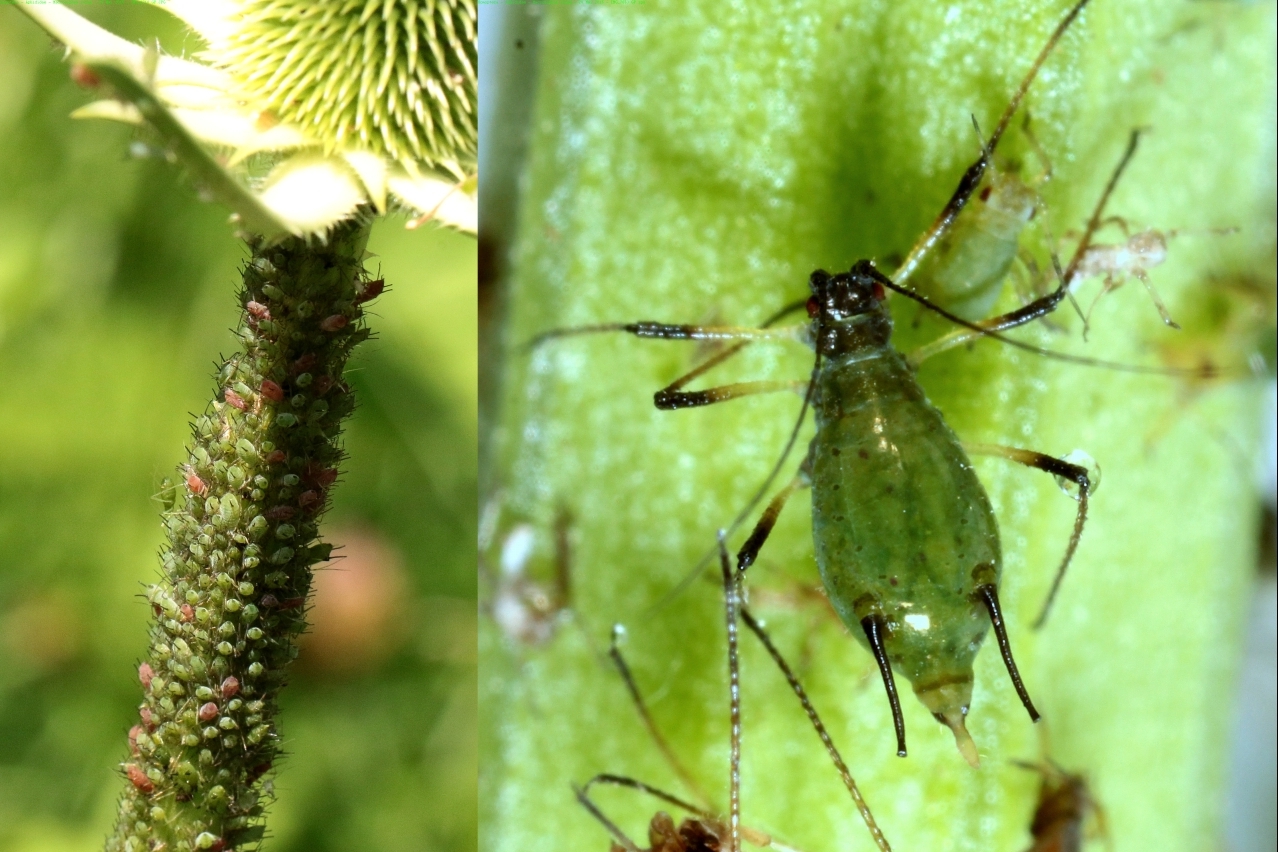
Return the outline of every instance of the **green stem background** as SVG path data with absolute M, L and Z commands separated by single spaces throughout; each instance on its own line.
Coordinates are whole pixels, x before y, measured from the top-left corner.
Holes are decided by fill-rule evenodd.
M 549 572 L 553 518 L 561 506 L 573 515 L 573 612 L 547 644 L 522 646 L 485 620 L 481 630 L 481 847 L 500 850 L 607 849 L 606 834 L 574 803 L 569 785 L 601 771 L 626 773 L 686 794 L 642 729 L 621 684 L 602 656 L 612 622 L 628 625 L 627 654 L 658 722 L 699 781 L 724 806 L 727 784 L 727 702 L 720 592 L 701 582 L 664 608 L 649 610 L 686 572 L 763 479 L 797 414 L 796 398 L 757 398 L 676 414 L 654 411 L 650 395 L 696 361 L 694 346 L 617 337 L 569 338 L 526 355 L 515 345 L 548 328 L 615 320 L 756 322 L 805 291 L 808 272 L 874 256 L 888 270 L 939 209 L 977 149 L 968 114 L 988 129 L 1067 3 L 818 2 L 684 5 L 651 3 L 554 10 L 543 27 L 542 64 L 512 290 L 494 489 L 504 501 L 492 553 L 516 522 L 532 521 L 539 534 L 530 570 Z M 1120 851 L 1213 849 L 1217 842 L 1225 734 L 1257 518 L 1249 467 L 1236 448 L 1252 445 L 1257 406 L 1253 383 L 1220 385 L 1186 403 L 1183 382 L 1051 363 L 986 342 L 926 363 L 919 380 L 964 440 L 1022 445 L 1058 455 L 1083 447 L 1105 471 L 1081 548 L 1048 627 L 1037 636 L 1028 629 L 1067 538 L 1074 505 L 1047 476 L 984 458 L 975 462 L 999 514 L 1005 552 L 1004 601 L 1022 673 L 1049 726 L 1051 757 L 1089 776 Z M 1033 329 L 1025 337 L 1056 348 L 1134 363 L 1156 363 L 1199 340 L 1229 350 L 1204 297 L 1219 280 L 1256 276 L 1272 290 L 1274 183 L 1274 5 L 1095 0 L 1044 69 L 1027 102 L 1056 172 L 1044 195 L 1056 234 L 1081 225 L 1135 125 L 1152 128 L 1109 208 L 1140 228 L 1242 226 L 1239 236 L 1182 236 L 1152 276 L 1187 331 L 1166 330 L 1136 283 L 1103 301 L 1086 345 L 1073 317 L 1058 316 L 1068 335 Z M 793 500 L 749 579 L 756 608 L 797 667 L 895 850 L 1022 850 L 1038 780 L 1008 761 L 1039 757 L 1040 746 L 993 647 L 982 650 L 969 726 L 984 758 L 974 772 L 913 697 L 903 696 L 911 757 L 895 758 L 887 703 L 871 659 L 821 606 L 795 593 L 816 583 L 806 496 Z M 744 638 L 744 820 L 808 851 L 871 848 L 869 837 L 787 687 L 753 641 Z M 714 380 L 807 374 L 810 353 L 762 345 Z M 639 840 L 656 803 L 622 790 L 600 794 L 600 802 Z M 938 335 L 944 327 L 898 306 L 898 343 L 903 349 Z M 1024 154 L 1025 140 L 1013 132 L 1003 154 Z

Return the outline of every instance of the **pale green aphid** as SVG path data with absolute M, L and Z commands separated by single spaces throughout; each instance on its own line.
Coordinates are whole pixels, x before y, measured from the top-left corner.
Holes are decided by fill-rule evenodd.
M 988 316 L 1002 292 L 1004 282 L 1022 253 L 1019 237 L 1034 217 L 1040 205 L 1040 199 L 1035 189 L 1013 172 L 990 168 L 985 185 L 943 238 L 936 245 L 910 281 L 911 287 L 962 318 L 972 320 Z
M 892 670 L 909 678 L 921 703 L 953 732 L 961 755 L 975 767 L 980 757 L 964 723 L 972 696 L 973 662 L 987 631 L 993 626 L 1008 671 L 1031 720 L 1039 719 L 1013 661 L 997 593 L 1002 561 L 997 525 L 989 500 L 959 440 L 926 397 L 905 357 L 891 345 L 892 320 L 885 300 L 888 288 L 915 300 L 972 331 L 990 334 L 1030 322 L 1054 311 L 1068 295 L 1067 285 L 1081 260 L 1108 196 L 1135 149 L 1136 135 L 1100 201 L 1069 266 L 1054 291 L 1013 312 L 972 324 L 881 274 L 870 261 L 858 261 L 848 273 L 832 275 L 820 269 L 811 275 L 810 325 L 780 329 L 677 325 L 649 322 L 597 326 L 551 332 L 539 339 L 593 331 L 624 331 L 644 338 L 740 340 L 654 395 L 662 410 L 704 406 L 743 396 L 803 387 L 791 381 L 753 381 L 688 392 L 683 387 L 754 340 L 786 338 L 807 342 L 817 353 L 804 404 L 814 408 L 817 430 L 799 474 L 772 501 L 738 555 L 738 570 L 745 571 L 754 561 L 789 496 L 799 488 L 812 487 L 814 546 L 826 592 L 844 622 L 876 658 L 891 703 L 899 755 L 906 755 L 903 721 Z M 907 277 L 944 238 L 985 173 L 994 147 L 1043 60 L 1089 0 L 1079 0 L 1057 27 L 1014 96 L 983 154 L 967 171 L 937 221 L 916 244 L 896 276 Z M 1055 474 L 1076 484 L 1080 508 L 1060 572 L 1069 563 L 1081 534 L 1093 481 L 1085 467 L 1020 448 L 984 446 L 967 449 L 1001 457 Z

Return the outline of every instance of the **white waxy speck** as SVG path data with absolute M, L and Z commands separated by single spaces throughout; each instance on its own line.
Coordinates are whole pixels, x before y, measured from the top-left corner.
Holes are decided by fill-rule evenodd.
M 930 617 L 925 614 L 911 614 L 904 616 L 903 621 L 916 631 L 921 632 L 925 632 L 930 629 Z
M 506 576 L 517 576 L 523 573 L 523 569 L 532 553 L 534 542 L 534 530 L 530 524 L 521 524 L 511 532 L 503 543 L 501 553 L 501 564 L 503 572 Z

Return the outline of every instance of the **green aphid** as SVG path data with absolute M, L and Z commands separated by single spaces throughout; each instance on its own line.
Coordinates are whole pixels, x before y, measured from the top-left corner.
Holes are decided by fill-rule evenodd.
M 656 407 L 668 410 L 709 405 L 748 395 L 807 388 L 801 422 L 811 406 L 817 429 L 799 473 L 771 502 L 736 557 L 742 573 L 755 561 L 788 498 L 799 488 L 812 488 L 814 550 L 827 595 L 841 618 L 877 660 L 891 706 L 899 755 L 906 754 L 904 727 L 893 672 L 909 679 L 920 702 L 950 730 L 963 757 L 975 767 L 980 758 L 965 724 L 972 696 L 974 658 L 991 626 L 1015 689 L 1032 720 L 1039 718 L 1014 663 L 998 595 L 1002 558 L 996 519 L 989 500 L 968 459 L 969 451 L 993 455 L 1044 471 L 1074 485 L 1079 510 L 1048 604 L 1078 544 L 1095 479 L 1086 467 L 1026 449 L 996 446 L 964 447 L 916 381 L 912 367 L 922 358 L 907 358 L 890 343 L 893 325 L 886 298 L 888 289 L 909 298 L 975 334 L 987 334 L 1019 348 L 1094 366 L 1116 366 L 1043 351 L 997 334 L 1051 314 L 1068 296 L 1067 285 L 1086 251 L 1109 196 L 1136 148 L 1136 133 L 1105 190 L 1057 288 L 1011 313 L 972 323 L 884 275 L 868 260 L 859 261 L 845 274 L 811 273 L 811 298 L 788 306 L 761 328 L 680 325 L 649 322 L 601 325 L 548 332 L 536 340 L 597 331 L 618 331 L 655 339 L 737 341 L 655 394 Z M 810 382 L 752 381 L 693 391 L 682 388 L 750 343 L 763 339 L 801 340 L 817 351 Z M 1079 0 L 1057 27 L 1013 97 L 979 159 L 968 168 L 941 214 L 915 245 L 897 273 L 902 278 L 919 268 L 945 239 L 987 171 L 994 148 L 1043 61 L 1088 0 Z M 766 327 L 804 306 L 811 322 L 788 328 Z M 929 357 L 956 345 L 962 337 L 923 347 Z
M 990 168 L 984 185 L 976 197 L 957 218 L 948 233 L 939 240 L 915 273 L 908 279 L 911 287 L 949 311 L 965 319 L 976 320 L 988 315 L 1002 293 L 1004 282 L 1018 260 L 1024 256 L 1019 240 L 1021 234 L 1036 214 L 1041 201 L 1035 189 L 1014 174 Z

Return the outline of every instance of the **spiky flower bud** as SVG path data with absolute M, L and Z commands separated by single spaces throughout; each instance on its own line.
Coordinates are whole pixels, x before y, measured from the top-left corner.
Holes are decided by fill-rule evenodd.
M 131 759 L 120 767 L 127 780 L 109 852 L 245 848 L 262 837 L 263 777 L 277 755 L 276 698 L 304 622 L 304 602 L 310 587 L 312 566 L 329 555 L 317 542 L 319 521 L 342 454 L 336 438 L 355 401 L 340 376 L 350 351 L 367 336 L 359 297 L 368 287 L 361 264 L 368 227 L 352 222 L 338 227 L 324 244 L 295 238 L 270 248 L 258 241 L 244 271 L 243 312 L 238 334 L 245 346 L 221 367 L 213 403 L 193 427 L 194 440 L 164 521 L 169 538 L 162 555 L 165 576 L 146 593 L 154 613 L 149 656 L 137 669 L 144 696 L 130 740 Z M 294 409 L 288 400 L 299 395 L 297 363 L 305 361 L 312 376 L 329 378 L 321 394 L 312 382 L 306 398 L 325 405 Z M 254 305 L 269 307 L 270 330 L 263 315 Z M 325 321 L 334 315 L 348 320 L 339 326 Z M 292 509 L 285 523 L 280 508 Z
M 207 56 L 231 75 L 245 99 L 265 104 L 278 119 L 298 127 L 324 145 L 329 153 L 350 148 L 364 149 L 408 167 L 453 162 L 472 172 L 477 156 L 477 104 L 476 3 L 472 0 L 244 0 L 232 18 L 227 36 L 212 41 Z

